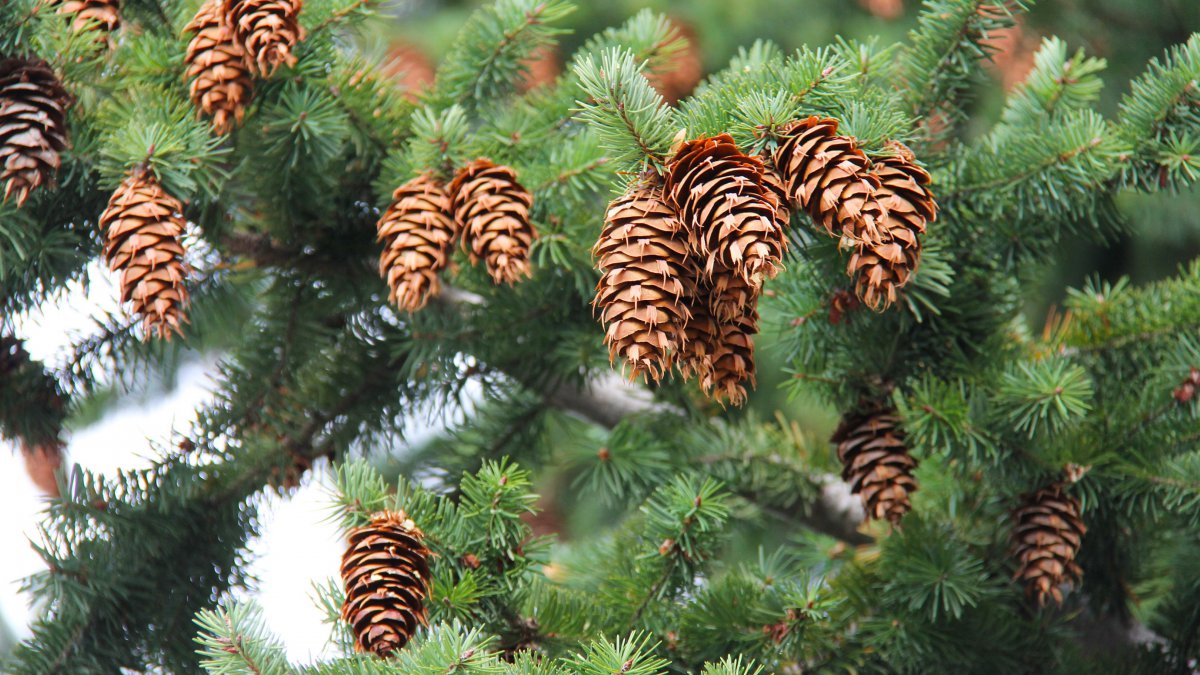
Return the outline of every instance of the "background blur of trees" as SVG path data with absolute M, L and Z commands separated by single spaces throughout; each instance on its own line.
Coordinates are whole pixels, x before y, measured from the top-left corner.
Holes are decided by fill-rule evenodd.
M 668 99 L 685 96 L 708 73 L 723 67 L 740 47 L 748 47 L 759 39 L 769 39 L 786 50 L 829 44 L 833 36 L 867 41 L 866 46 L 882 50 L 902 39 L 916 23 L 920 0 L 608 0 L 582 3 L 564 22 L 574 32 L 561 38 L 562 50 L 569 55 L 588 37 L 646 7 L 670 15 L 695 46 L 679 60 L 675 74 L 656 84 Z M 996 60 L 977 84 L 967 134 L 981 134 L 999 118 L 1006 90 L 1021 81 L 1033 65 L 1034 54 L 1045 36 L 1059 36 L 1071 50 L 1107 60 L 1099 109 L 1112 117 L 1131 80 L 1170 45 L 1182 43 L 1200 27 L 1200 2 L 1193 0 L 1048 0 L 1033 5 L 1014 29 L 995 35 Z M 1121 194 L 1124 212 L 1132 215 L 1125 234 L 1103 247 L 1081 239 L 1064 239 L 1054 263 L 1032 272 L 1025 281 L 1029 330 L 1040 333 L 1048 312 L 1063 299 L 1066 290 L 1095 275 L 1110 281 L 1127 274 L 1135 284 L 1172 275 L 1182 263 L 1200 254 L 1200 191 L 1193 190 L 1179 194 Z M 381 11 L 395 20 L 374 22 L 368 39 L 389 65 L 387 69 L 407 86 L 417 90 L 429 82 L 465 20 L 484 0 L 393 0 Z M 817 437 L 829 436 L 838 416 L 816 398 L 778 387 L 786 377 L 783 355 L 771 348 L 774 338 L 769 331 L 759 337 L 759 384 L 743 412 L 767 420 L 781 410 Z M 562 54 L 547 53 L 530 66 L 531 87 L 560 73 Z M 551 501 L 568 497 L 546 484 L 539 489 Z M 566 532 L 589 524 L 568 523 Z

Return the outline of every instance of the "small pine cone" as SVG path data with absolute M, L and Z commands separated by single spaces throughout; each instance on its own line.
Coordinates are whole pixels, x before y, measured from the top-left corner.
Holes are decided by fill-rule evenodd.
M 297 62 L 292 50 L 306 35 L 298 20 L 302 7 L 302 0 L 223 0 L 228 23 L 232 28 L 236 41 L 246 53 L 246 66 L 256 75 L 268 79 L 283 64 L 293 65 Z
M 773 196 L 763 184 L 764 165 L 760 159 L 743 154 L 727 133 L 719 136 L 684 143 L 669 162 L 666 183 L 667 193 L 690 232 L 689 240 L 693 255 L 704 262 L 702 269 L 705 275 L 711 275 L 719 264 L 725 266 L 754 286 L 760 286 L 764 278 L 774 277 L 778 271 L 786 244 L 785 233 L 777 222 Z
M 723 267 L 717 267 L 713 272 L 710 278 L 706 280 L 705 285 L 709 309 L 715 319 L 720 323 L 739 322 L 751 310 L 755 309 L 761 292 L 761 287 L 754 287 L 743 278 Z
M 684 226 L 666 200 L 661 186 L 651 183 L 636 183 L 623 195 L 608 206 L 603 230 L 593 250 L 603 274 L 598 284 L 594 306 L 600 310 L 601 320 L 607 327 L 605 339 L 609 347 L 611 361 L 618 359 L 629 366 L 633 377 L 646 376 L 657 382 L 671 368 L 671 360 L 684 341 L 684 325 L 691 316 L 685 301 L 693 292 Z
M 1179 405 L 1185 405 L 1191 402 L 1195 397 L 1197 390 L 1200 389 L 1200 368 L 1193 366 L 1189 369 L 1189 374 L 1173 392 L 1173 397 Z
M 712 360 L 719 331 L 719 325 L 710 308 L 709 296 L 713 293 L 702 280 L 702 274 L 693 263 L 688 265 L 688 275 L 684 285 L 690 292 L 685 300 L 689 318 L 684 322 L 682 343 L 676 360 L 682 377 L 686 380 L 696 377 L 705 382 L 712 367 Z
M 47 63 L 39 59 L 10 58 L 0 60 L 0 183 L 4 183 L 4 201 L 14 194 L 18 207 L 23 205 L 31 192 L 38 187 L 51 185 L 61 164 L 60 153 L 69 145 L 65 111 L 73 100 Z
M 844 467 L 842 477 L 850 484 L 852 493 L 860 494 L 867 518 L 878 520 L 885 519 L 896 525 L 911 508 L 910 493 L 917 490 L 917 482 L 912 474 L 918 463 L 909 452 L 905 442 L 905 434 L 895 410 L 888 407 L 876 407 L 868 410 L 856 411 L 846 415 L 832 437 Z
M 65 445 L 59 440 L 54 440 L 39 444 L 31 444 L 22 442 L 21 449 L 27 473 L 32 483 L 45 495 L 56 498 L 61 496 L 58 484 L 57 473 L 62 465 Z
M 252 97 L 252 78 L 245 59 L 245 52 L 239 43 L 234 40 L 234 33 L 223 10 L 224 0 L 206 0 L 186 29 L 195 35 L 189 43 L 186 54 L 187 76 L 191 81 L 189 92 L 194 104 L 200 112 L 212 118 L 212 126 L 215 133 L 222 135 L 227 134 L 243 120 L 246 107 Z
M 837 135 L 838 121 L 814 116 L 784 126 L 782 140 L 773 157 L 793 206 L 806 212 L 832 236 L 873 240 L 877 238 L 876 221 L 881 217 L 880 208 L 875 199 L 875 191 L 879 186 L 879 179 L 870 172 L 872 163 L 859 148 L 853 138 Z
M 460 228 L 451 216 L 451 199 L 444 186 L 429 174 L 422 174 L 397 188 L 392 195 L 392 203 L 377 223 L 378 240 L 385 243 L 379 265 L 380 274 L 388 283 L 390 290 L 390 300 L 402 310 L 413 312 L 423 308 L 430 297 L 439 293 L 440 285 L 438 275 L 448 264 Z
M 58 13 L 71 17 L 71 29 L 77 33 L 93 30 L 103 31 L 103 34 L 97 36 L 97 43 L 106 43 L 108 39 L 107 34 L 116 31 L 120 26 L 119 0 L 58 0 Z
M 422 541 L 424 536 L 404 511 L 375 513 L 370 524 L 353 529 L 348 535 L 348 547 L 342 558 L 341 571 L 345 593 L 341 616 L 353 629 L 356 650 L 387 658 L 406 645 L 418 627 L 426 623 L 425 603 L 429 598 L 430 573 L 427 562 L 429 551 Z
M 172 332 L 182 334 L 181 325 L 187 321 L 183 309 L 188 297 L 184 284 L 187 268 L 183 261 L 185 251 L 180 239 L 185 229 L 181 203 L 164 190 L 152 172 L 143 166 L 134 169 L 114 193 L 100 219 L 106 258 L 112 271 L 121 271 L 121 298 L 123 302 L 132 301 L 134 313 L 143 317 L 146 335 L 170 339 Z
M 1013 512 L 1012 553 L 1019 565 L 1013 577 L 1024 583 L 1027 595 L 1043 607 L 1051 599 L 1060 606 L 1064 597 L 1060 587 L 1065 583 L 1077 583 L 1082 577 L 1082 570 L 1075 560 L 1086 530 L 1080 514 L 1080 505 L 1077 499 L 1066 493 L 1063 483 L 1055 482 L 1032 493 L 1022 496 L 1021 505 Z
M 717 333 L 709 359 L 711 364 L 706 373 L 701 379 L 701 387 L 710 398 L 723 404 L 726 400 L 737 408 L 745 403 L 747 394 L 744 383 L 748 381 L 753 388 L 756 384 L 753 337 L 758 331 L 758 314 L 755 302 L 744 306 L 742 314 L 726 322 L 718 322 Z
M 925 232 L 926 223 L 936 219 L 937 205 L 927 186 L 930 181 L 930 175 L 911 161 L 912 152 L 899 143 L 893 143 L 893 150 L 896 154 L 878 161 L 874 164 L 874 173 L 881 181 L 875 195 L 884 216 L 877 221 L 878 229 L 875 239 L 860 237 L 848 265 L 848 273 L 856 277 L 856 290 L 863 303 L 875 309 L 885 308 L 895 302 L 898 290 L 904 287 L 919 264 L 921 249 L 921 235 Z
M 529 256 L 531 244 L 537 233 L 529 219 L 532 196 L 517 180 L 515 171 L 509 167 L 496 165 L 487 159 L 480 157 L 458 171 L 448 190 L 453 200 L 453 210 L 456 220 L 463 229 L 462 243 L 473 264 L 483 258 L 489 274 L 496 284 L 512 284 L 531 274 Z

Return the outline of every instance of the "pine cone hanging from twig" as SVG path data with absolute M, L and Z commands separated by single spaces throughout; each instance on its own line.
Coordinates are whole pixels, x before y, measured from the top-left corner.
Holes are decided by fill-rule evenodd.
M 186 29 L 195 35 L 189 43 L 186 54 L 187 76 L 191 81 L 189 91 L 194 104 L 200 112 L 212 118 L 212 126 L 215 134 L 227 134 L 242 121 L 252 94 L 252 78 L 246 63 L 245 51 L 234 38 L 234 32 L 228 21 L 228 16 L 223 10 L 224 0 L 206 0 Z
M 96 42 L 100 46 L 110 43 L 108 34 L 117 30 L 120 26 L 120 5 L 119 0 L 58 0 L 58 12 L 71 18 L 71 30 L 77 33 L 91 31 L 97 31 Z
M 376 513 L 369 524 L 352 530 L 348 537 L 348 547 L 342 558 L 341 573 L 346 596 L 342 609 L 342 618 L 351 625 L 355 638 L 355 646 L 358 651 L 373 653 L 384 658 L 391 656 L 406 645 L 419 626 L 426 623 L 425 603 L 429 598 L 430 573 L 427 560 L 430 553 L 422 541 L 424 536 L 404 511 Z
M 1024 584 L 1027 595 L 1042 607 L 1052 600 L 1060 606 L 1063 600 L 1061 585 L 1076 583 L 1082 578 L 1082 569 L 1075 560 L 1087 529 L 1082 520 L 1079 500 L 1066 493 L 1066 486 L 1061 480 L 1022 497 L 1021 504 L 1013 513 L 1012 552 L 1019 566 L 1013 576 Z
M 4 201 L 14 196 L 18 207 L 22 206 L 32 191 L 42 186 L 52 185 L 61 163 L 60 153 L 68 147 L 66 111 L 73 100 L 46 62 L 39 59 L 10 58 L 0 60 L 0 181 L 4 187 Z
M 292 50 L 304 37 L 304 30 L 298 22 L 303 0 L 225 0 L 224 11 L 228 25 L 232 28 L 235 40 L 246 53 L 246 64 L 255 75 L 269 79 L 282 64 L 293 65 L 297 62 Z
M 512 284 L 530 275 L 530 248 L 537 233 L 529 219 L 532 196 L 517 180 L 516 172 L 510 167 L 496 165 L 486 158 L 479 158 L 461 168 L 448 189 L 452 197 L 455 218 L 463 229 L 463 246 L 473 263 L 483 258 L 489 274 L 496 284 Z
M 424 307 L 430 297 L 437 294 L 440 288 L 439 274 L 448 264 L 460 229 L 451 214 L 451 199 L 444 186 L 429 174 L 422 174 L 397 188 L 392 195 L 392 203 L 377 223 L 378 239 L 384 243 L 379 265 L 380 274 L 388 283 L 390 290 L 390 300 L 402 310 L 413 312 Z
M 911 510 L 910 494 L 918 489 L 913 473 L 918 463 L 908 450 L 900 418 L 892 408 L 885 406 L 868 406 L 846 415 L 832 437 L 843 465 L 842 478 L 850 484 L 851 492 L 860 495 L 868 519 L 885 520 L 897 525 L 904 514 Z
M 182 334 L 182 324 L 188 322 L 183 310 L 188 297 L 184 282 L 187 272 L 183 259 L 185 251 L 180 239 L 185 227 L 181 203 L 164 190 L 151 170 L 143 165 L 134 169 L 113 194 L 99 221 L 104 239 L 105 255 L 111 270 L 120 271 L 121 300 L 131 302 L 135 314 L 143 317 L 146 334 L 170 340 L 172 332 Z

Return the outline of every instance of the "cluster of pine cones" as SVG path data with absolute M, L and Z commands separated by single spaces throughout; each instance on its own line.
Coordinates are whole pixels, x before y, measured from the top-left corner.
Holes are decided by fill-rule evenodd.
M 193 34 L 185 56 L 192 100 L 199 111 L 211 118 L 213 131 L 218 134 L 227 134 L 242 121 L 253 92 L 254 78 L 270 78 L 282 64 L 293 65 L 296 59 L 292 52 L 298 42 L 304 38 L 304 31 L 298 20 L 303 0 L 206 0 L 186 29 Z
M 461 243 L 472 263 L 482 260 L 488 273 L 496 284 L 512 284 L 531 274 L 529 251 L 537 232 L 528 218 L 533 196 L 518 182 L 516 172 L 510 167 L 498 165 L 485 158 L 477 158 L 461 168 L 447 187 L 430 173 L 424 173 L 398 187 L 392 195 L 392 203 L 377 222 L 378 239 L 384 244 L 379 266 L 380 273 L 389 285 L 391 301 L 400 309 L 411 312 L 421 309 L 440 289 L 439 274 L 448 264 L 455 245 L 461 234 Z
M 755 381 L 753 336 L 759 331 L 757 305 L 764 281 L 776 275 L 787 247 L 787 229 L 792 209 L 801 209 L 851 252 L 848 269 L 862 303 L 879 310 L 891 305 L 918 265 L 926 223 L 936 218 L 937 206 L 927 186 L 930 178 L 904 146 L 894 143 L 887 157 L 872 161 L 852 137 L 837 134 L 837 121 L 812 116 L 783 127 L 776 151 L 768 160 L 742 153 L 728 134 L 683 143 L 666 164 L 665 176 L 649 171 L 608 207 L 604 228 L 594 250 L 603 273 L 594 303 L 600 312 L 611 357 L 629 367 L 632 375 L 658 381 L 676 365 L 684 378 L 698 377 L 704 391 L 716 400 L 740 405 L 746 398 L 745 382 Z

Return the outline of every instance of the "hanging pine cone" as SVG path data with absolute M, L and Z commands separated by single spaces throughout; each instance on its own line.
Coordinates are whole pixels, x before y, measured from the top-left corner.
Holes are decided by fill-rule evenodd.
M 252 95 L 252 83 L 243 48 L 234 39 L 233 30 L 227 22 L 228 16 L 224 11 L 224 0 L 206 0 L 185 30 L 194 34 L 186 51 L 187 76 L 191 81 L 189 92 L 194 104 L 200 112 L 212 118 L 212 127 L 215 133 L 225 135 L 243 120 L 245 109 Z
M 1024 584 L 1027 595 L 1043 607 L 1051 599 L 1060 606 L 1064 597 L 1060 587 L 1064 584 L 1077 583 L 1082 577 L 1082 570 L 1075 560 L 1086 530 L 1080 514 L 1080 505 L 1077 499 L 1067 493 L 1063 482 L 1055 482 L 1036 491 L 1022 496 L 1021 505 L 1013 512 L 1012 552 L 1019 566 L 1013 577 Z
M 748 381 L 753 388 L 756 384 L 753 337 L 758 331 L 758 314 L 755 302 L 744 306 L 742 314 L 727 321 L 717 323 L 717 335 L 713 341 L 709 367 L 701 380 L 701 387 L 708 396 L 718 402 L 728 401 L 732 406 L 739 407 L 745 403 L 747 393 L 744 384 Z
M 910 494 L 918 488 L 912 473 L 917 465 L 916 459 L 909 454 L 900 420 L 894 409 L 884 406 L 873 406 L 846 415 L 832 437 L 844 467 L 841 477 L 850 484 L 852 493 L 860 494 L 867 518 L 878 520 L 885 519 L 896 525 L 911 508 Z
M 873 172 L 881 183 L 876 192 L 876 199 L 882 210 L 883 217 L 877 220 L 876 238 L 856 237 L 859 241 L 848 265 L 848 273 L 856 277 L 856 290 L 863 303 L 875 309 L 885 308 L 895 302 L 898 290 L 904 287 L 919 264 L 921 249 L 921 235 L 925 232 L 926 223 L 936 219 L 937 205 L 927 186 L 930 181 L 930 175 L 913 162 L 911 150 L 895 141 L 890 147 L 895 154 L 875 162 Z
M 690 232 L 689 243 L 694 257 L 704 261 L 701 271 L 710 276 L 717 265 L 723 265 L 756 287 L 777 273 L 787 243 L 784 232 L 778 225 L 772 197 L 762 183 L 763 163 L 758 158 L 742 154 L 728 134 L 683 143 L 668 164 L 666 191 Z
M 267 79 L 283 64 L 293 65 L 297 62 L 292 50 L 305 35 L 298 18 L 302 8 L 302 0 L 223 0 L 228 24 L 232 28 L 236 42 L 246 53 L 246 64 L 255 75 Z
M 870 172 L 871 162 L 859 148 L 853 138 L 837 135 L 838 121 L 814 116 L 787 124 L 782 131 L 782 140 L 774 155 L 774 162 L 780 173 L 792 205 L 806 212 L 832 236 L 848 235 L 858 239 L 856 233 L 874 234 L 875 220 L 880 217 L 879 208 L 872 197 L 880 182 Z
M 629 366 L 633 377 L 646 376 L 657 382 L 670 369 L 673 356 L 684 340 L 684 326 L 690 317 L 685 299 L 692 294 L 688 255 L 683 225 L 667 203 L 661 186 L 650 182 L 633 184 L 626 193 L 608 206 L 603 230 L 593 250 L 603 271 L 593 305 L 600 310 L 601 320 L 607 327 L 605 338 L 610 350 L 610 362 L 618 359 Z
M 180 239 L 185 227 L 181 203 L 164 190 L 153 173 L 143 165 L 135 168 L 113 194 L 100 218 L 106 258 L 112 271 L 121 271 L 121 300 L 132 303 L 134 313 L 143 317 L 146 335 L 170 339 L 172 332 L 182 334 L 181 327 L 187 320 L 182 309 L 188 295 L 183 283 L 187 270 L 183 261 L 184 249 Z
M 379 265 L 380 274 L 388 283 L 390 290 L 390 300 L 402 310 L 412 312 L 423 308 L 430 297 L 437 294 L 440 288 L 438 275 L 448 264 L 460 228 L 451 215 L 451 198 L 442 184 L 428 174 L 422 174 L 397 188 L 392 195 L 392 203 L 377 223 L 378 239 L 384 243 Z
M 404 511 L 375 513 L 370 524 L 352 530 L 348 537 L 348 547 L 342 558 L 341 571 L 345 592 L 341 616 L 353 628 L 356 649 L 386 658 L 404 647 L 418 627 L 426 623 L 425 603 L 429 596 L 430 573 L 427 561 L 429 552 L 423 542 L 423 534 Z
M 4 185 L 4 201 L 14 194 L 18 207 L 22 206 L 31 192 L 38 187 L 52 185 L 61 163 L 60 153 L 68 146 L 66 110 L 73 100 L 45 61 L 39 59 L 9 58 L 0 60 L 0 180 Z
M 517 181 L 516 172 L 509 167 L 496 165 L 486 158 L 479 158 L 460 169 L 449 188 L 455 217 L 463 232 L 463 246 L 473 263 L 483 258 L 489 274 L 496 284 L 506 283 L 512 284 L 531 274 L 529 257 L 530 247 L 537 234 L 528 217 L 533 196 Z
M 1189 371 L 1189 375 L 1182 381 L 1180 385 L 1173 390 L 1173 398 L 1181 405 L 1185 405 L 1191 402 L 1200 388 L 1200 368 L 1192 366 Z
M 119 0 L 58 0 L 58 13 L 71 17 L 71 29 L 77 33 L 89 31 L 100 31 L 96 39 L 97 43 L 106 44 L 108 40 L 107 34 L 116 31 L 120 26 Z
M 676 360 L 682 377 L 685 381 L 695 377 L 705 381 L 712 367 L 712 360 L 719 331 L 718 323 L 710 308 L 709 296 L 711 291 L 703 282 L 701 273 L 692 260 L 687 267 L 684 285 L 689 292 L 685 299 L 688 317 L 684 323 L 682 343 Z
M 791 211 L 787 190 L 782 178 L 776 168 L 772 159 L 763 158 L 764 169 L 760 176 L 764 190 L 764 195 L 768 200 L 774 210 L 774 220 L 777 228 L 786 235 L 788 229 L 790 225 Z

